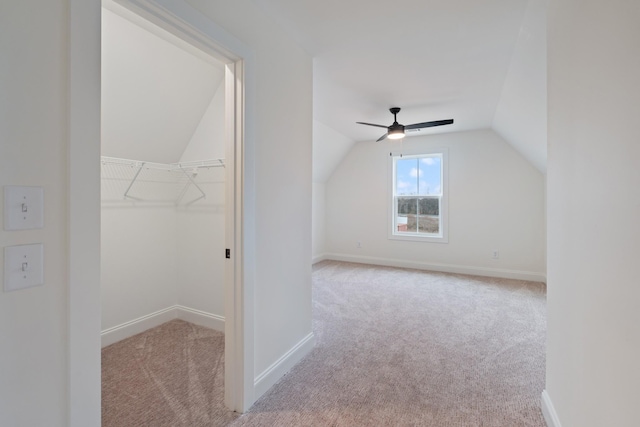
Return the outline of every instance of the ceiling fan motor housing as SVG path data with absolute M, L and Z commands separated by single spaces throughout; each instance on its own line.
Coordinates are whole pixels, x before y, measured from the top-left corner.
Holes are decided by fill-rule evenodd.
M 393 139 L 399 139 L 403 137 L 404 137 L 405 131 L 405 126 L 400 124 L 396 122 L 393 123 L 393 124 L 388 127 L 388 138 Z

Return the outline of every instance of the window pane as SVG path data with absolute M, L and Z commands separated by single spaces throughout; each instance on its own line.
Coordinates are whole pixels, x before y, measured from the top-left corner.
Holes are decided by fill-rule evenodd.
M 440 230 L 440 198 L 420 198 L 418 202 L 417 229 L 419 233 L 434 234 L 438 234 Z
M 418 192 L 415 194 L 424 195 L 440 195 L 442 190 L 441 185 L 441 159 L 438 155 L 433 157 L 420 157 L 417 168 L 418 184 Z
M 396 217 L 395 222 L 397 229 L 396 231 L 400 233 L 405 232 L 415 233 L 417 229 L 416 212 L 417 214 L 417 198 L 397 198 L 397 204 Z
M 419 172 L 418 167 L 418 159 L 414 158 L 399 158 L 396 162 L 396 195 L 414 195 L 418 194 L 418 176 Z
M 392 165 L 394 169 L 392 199 L 394 213 L 392 234 L 407 239 L 433 241 L 446 240 L 446 225 L 441 214 L 443 207 L 444 198 L 443 189 L 444 184 L 445 153 L 431 153 L 418 155 L 392 156 Z

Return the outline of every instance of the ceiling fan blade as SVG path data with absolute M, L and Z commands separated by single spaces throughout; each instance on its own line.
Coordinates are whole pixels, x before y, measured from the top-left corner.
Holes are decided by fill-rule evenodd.
M 379 142 L 387 138 L 388 137 L 388 133 L 386 133 L 378 139 L 377 138 L 376 142 Z
M 408 125 L 405 126 L 405 130 L 419 129 L 423 128 L 439 126 L 452 124 L 455 121 L 452 119 L 448 119 L 446 120 L 442 120 L 434 121 L 419 123 Z
M 355 123 L 360 124 L 372 126 L 384 128 L 388 128 L 388 126 L 376 124 L 367 123 L 363 122 L 357 122 Z

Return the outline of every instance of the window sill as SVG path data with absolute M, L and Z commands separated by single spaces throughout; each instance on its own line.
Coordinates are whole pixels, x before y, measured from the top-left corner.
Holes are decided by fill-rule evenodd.
M 408 234 L 397 234 L 392 232 L 388 234 L 388 239 L 393 240 L 414 241 L 418 242 L 437 243 L 448 243 L 448 239 L 446 236 L 430 235 Z

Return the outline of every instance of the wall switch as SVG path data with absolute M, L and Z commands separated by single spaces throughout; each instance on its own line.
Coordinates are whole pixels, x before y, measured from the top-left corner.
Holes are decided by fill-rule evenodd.
M 32 287 L 44 284 L 43 263 L 43 244 L 32 244 L 27 245 L 12 246 L 4 248 L 4 291 L 7 292 Z
M 361 249 L 362 247 L 362 246 L 361 242 L 357 241 L 359 242 L 356 242 L 356 248 Z
M 43 199 L 43 191 L 42 187 L 13 186 L 4 186 L 4 229 L 8 231 L 43 228 L 43 210 L 44 206 Z

